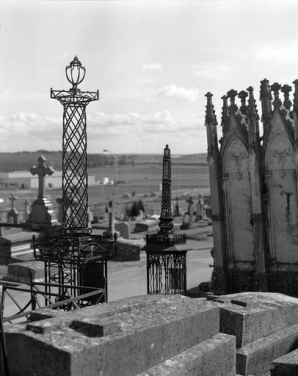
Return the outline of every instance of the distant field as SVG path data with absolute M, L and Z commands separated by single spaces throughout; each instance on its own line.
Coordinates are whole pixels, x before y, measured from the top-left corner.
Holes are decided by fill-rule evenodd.
M 162 155 L 138 155 L 135 159 L 134 165 L 114 166 L 88 169 L 88 174 L 93 175 L 100 180 L 107 176 L 110 180 L 117 180 L 116 186 L 106 185 L 89 186 L 88 191 L 88 200 L 90 206 L 98 205 L 105 206 L 109 200 L 116 198 L 116 201 L 125 205 L 125 201 L 132 201 L 142 199 L 146 193 L 149 195 L 154 192 L 160 195 L 160 184 L 162 181 Z M 208 167 L 205 154 L 199 155 L 189 155 L 178 158 L 172 157 L 172 191 L 181 190 L 194 190 L 196 196 L 198 194 L 197 189 L 209 189 L 209 178 Z M 37 198 L 37 191 L 23 190 L 18 190 L 14 192 L 18 199 L 15 206 L 19 210 L 23 210 L 24 202 L 26 198 L 31 202 Z M 49 197 L 54 207 L 57 208 L 56 198 L 62 196 L 61 190 L 52 189 L 54 190 L 47 190 L 46 196 Z M 10 202 L 8 199 L 11 193 L 10 191 L 0 191 L 0 197 L 4 198 L 5 202 L 0 205 L 0 211 L 10 207 Z M 121 199 L 124 193 L 135 194 L 130 200 Z M 173 200 L 177 195 L 176 193 L 171 196 Z

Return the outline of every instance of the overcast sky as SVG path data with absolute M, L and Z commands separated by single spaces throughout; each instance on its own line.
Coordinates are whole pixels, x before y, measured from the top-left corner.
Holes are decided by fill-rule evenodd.
M 57 1 L 1 0 L 0 10 L 0 152 L 44 149 L 62 150 L 62 119 L 63 107 L 59 102 L 50 98 L 50 89 L 69 89 L 70 85 L 65 76 L 65 68 L 76 55 L 86 68 L 86 78 L 80 86 L 82 90 L 95 91 L 99 88 L 100 100 L 89 104 L 87 112 L 88 153 L 101 153 L 104 148 L 114 153 L 162 153 L 165 144 L 169 144 L 173 154 L 188 153 L 205 153 L 207 148 L 204 118 L 206 100 L 205 95 L 209 90 L 213 93 L 216 113 L 219 121 L 221 116 L 221 96 L 231 89 L 240 91 L 250 86 L 255 87 L 255 97 L 259 98 L 260 80 L 267 78 L 271 83 L 290 84 L 298 77 L 298 0 L 234 0 L 131 1 Z

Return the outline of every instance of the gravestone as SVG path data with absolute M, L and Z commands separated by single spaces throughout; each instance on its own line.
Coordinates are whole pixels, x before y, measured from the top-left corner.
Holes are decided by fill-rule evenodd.
M 191 197 L 189 197 L 186 201 L 188 204 L 188 209 L 186 213 L 184 213 L 182 227 L 181 225 L 181 229 L 186 229 L 190 227 L 193 221 L 194 209 L 194 203 Z
M 108 211 L 109 219 L 108 229 L 102 234 L 106 237 L 112 238 L 113 236 L 114 238 L 115 232 L 118 237 L 119 235 L 120 234 L 115 231 L 115 221 L 114 205 L 113 201 L 109 201 Z
M 63 222 L 63 212 L 62 203 L 62 199 L 63 198 L 59 197 L 56 200 L 57 205 L 58 203 L 58 213 L 57 218 L 59 223 L 62 224 Z
M 190 227 L 190 217 L 189 213 L 184 213 L 182 227 L 181 225 L 181 229 L 186 229 Z
M 125 239 L 130 239 L 130 227 L 129 223 L 125 222 L 119 222 L 115 224 L 115 230 L 121 234 L 119 235 Z
M 51 202 L 44 196 L 44 179 L 46 175 L 51 175 L 55 172 L 52 167 L 48 167 L 45 165 L 46 159 L 43 155 L 38 158 L 38 166 L 32 166 L 30 170 L 32 175 L 38 175 L 38 198 L 33 202 L 31 207 L 31 211 L 28 218 L 26 222 L 29 223 L 47 224 L 51 225 L 57 223 L 57 220 L 55 216 Z
M 8 223 L 17 224 L 18 222 L 18 213 L 16 209 L 14 207 L 14 201 L 18 200 L 17 199 L 17 197 L 15 197 L 13 193 L 12 193 L 9 199 L 11 202 L 11 209 L 7 214 L 7 221 Z
M 188 210 L 187 212 L 190 216 L 190 225 L 193 221 L 194 209 L 194 200 L 193 202 L 192 197 L 189 197 L 188 201 L 187 199 L 188 205 Z
M 25 199 L 24 204 L 24 210 L 23 219 L 25 222 L 28 218 L 30 213 L 30 209 L 29 208 L 30 204 L 28 200 L 29 199 Z
M 198 202 L 196 208 L 196 221 L 200 221 L 204 219 L 204 201 L 201 195 L 199 195 L 198 200 Z
M 175 209 L 174 207 L 174 212 L 173 216 L 175 217 L 180 216 L 180 208 L 179 203 L 179 199 L 177 196 L 176 200 Z
M 91 225 L 93 221 L 94 216 L 92 211 L 91 211 L 89 207 L 88 206 L 87 211 L 88 227 L 91 228 Z

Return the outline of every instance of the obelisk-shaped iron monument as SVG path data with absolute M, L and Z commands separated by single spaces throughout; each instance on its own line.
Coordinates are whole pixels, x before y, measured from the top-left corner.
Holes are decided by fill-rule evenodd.
M 146 235 L 146 244 L 145 248 L 147 256 L 147 294 L 186 294 L 186 253 L 189 248 L 186 244 L 186 236 L 180 234 L 176 236 L 173 232 L 173 220 L 171 208 L 171 156 L 169 148 L 167 144 L 164 150 L 163 163 L 162 189 L 161 210 L 160 220 L 159 224 L 160 230 L 155 234 Z

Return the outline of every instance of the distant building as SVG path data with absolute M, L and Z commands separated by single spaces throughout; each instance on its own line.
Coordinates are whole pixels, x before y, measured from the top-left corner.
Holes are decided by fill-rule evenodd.
M 28 171 L 14 171 L 12 172 L 0 172 L 0 189 L 14 188 L 23 189 L 38 189 L 38 175 L 33 175 Z M 51 189 L 52 188 L 62 188 L 62 171 L 55 171 L 53 175 L 50 176 L 46 175 L 45 178 L 45 188 Z M 90 186 L 95 185 L 95 176 L 88 176 L 88 185 Z

